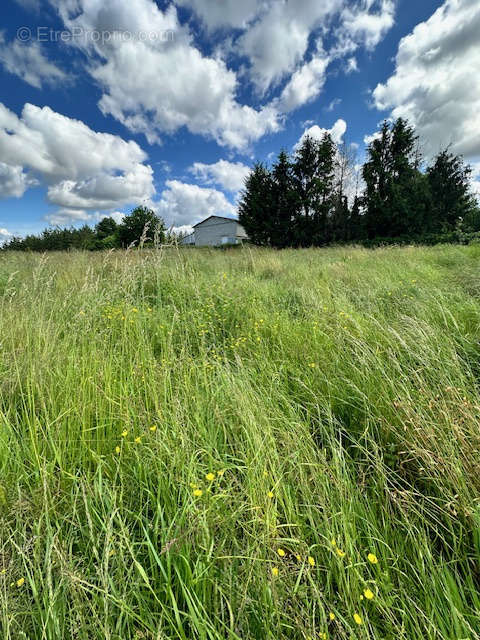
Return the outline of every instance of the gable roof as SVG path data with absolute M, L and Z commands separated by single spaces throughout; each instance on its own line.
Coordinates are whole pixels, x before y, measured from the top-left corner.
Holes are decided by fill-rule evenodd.
M 221 220 L 227 220 L 231 222 L 237 222 L 238 224 L 238 219 L 234 218 L 231 218 L 223 216 L 212 215 L 210 216 L 198 223 L 192 226 L 194 228 L 200 225 L 213 218 L 217 218 Z

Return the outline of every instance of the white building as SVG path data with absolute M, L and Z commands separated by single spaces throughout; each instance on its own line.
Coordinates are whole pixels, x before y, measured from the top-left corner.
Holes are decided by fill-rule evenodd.
M 227 244 L 239 244 L 248 239 L 246 232 L 236 219 L 219 216 L 211 216 L 193 226 L 194 232 L 182 239 L 182 244 L 200 246 L 219 246 Z

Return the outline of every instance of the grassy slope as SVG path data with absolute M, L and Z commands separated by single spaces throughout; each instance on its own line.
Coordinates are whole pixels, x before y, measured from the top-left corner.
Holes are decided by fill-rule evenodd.
M 266 251 L 217 252 L 190 250 L 159 254 L 2 255 L 0 264 L 0 628 L 4 639 L 187 639 L 372 638 L 377 639 L 480 638 L 480 412 L 479 395 L 480 248 L 447 246 L 427 249 Z M 367 586 L 374 594 L 372 601 L 360 596 Z M 226 470 L 209 483 L 206 473 Z M 368 562 L 367 553 L 377 554 L 378 564 Z M 191 485 L 199 485 L 203 493 L 197 498 Z

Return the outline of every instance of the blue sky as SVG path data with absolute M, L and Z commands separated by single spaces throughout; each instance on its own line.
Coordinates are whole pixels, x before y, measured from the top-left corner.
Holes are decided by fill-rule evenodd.
M 112 214 L 118 219 L 139 202 L 153 207 L 172 226 L 185 228 L 210 214 L 234 215 L 236 199 L 244 177 L 254 160 L 269 161 L 282 147 L 291 150 L 306 131 L 318 136 L 327 128 L 337 140 L 358 146 L 359 161 L 364 155 L 365 137 L 373 134 L 382 118 L 403 115 L 416 124 L 427 158 L 449 143 L 480 172 L 480 76 L 480 3 L 476 0 L 263 0 L 180 0 L 176 2 L 137 0 L 3 0 L 0 37 L 0 238 L 37 231 L 51 224 L 95 224 L 102 216 Z

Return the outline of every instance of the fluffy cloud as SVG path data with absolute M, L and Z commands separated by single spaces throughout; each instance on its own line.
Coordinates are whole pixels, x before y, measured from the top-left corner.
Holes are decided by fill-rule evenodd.
M 15 197 L 22 197 L 28 187 L 37 184 L 36 180 L 23 171 L 23 167 L 16 165 L 9 165 L 3 162 L 0 162 L 0 198 Z
M 228 191 L 233 192 L 237 192 L 243 188 L 245 179 L 250 171 L 251 168 L 239 162 L 233 163 L 222 159 L 213 164 L 205 164 L 197 162 L 192 165 L 190 172 L 198 179 L 206 184 L 215 184 Z
M 315 54 L 309 62 L 301 66 L 298 70 L 294 72 L 286 86 L 284 88 L 279 99 L 278 104 L 279 109 L 284 112 L 288 112 L 292 111 L 316 98 L 320 94 L 326 79 L 326 71 L 330 61 L 328 56 L 319 47 L 319 51 Z
M 156 204 L 157 213 L 165 219 L 167 224 L 177 227 L 193 224 L 211 215 L 235 215 L 235 207 L 230 203 L 222 192 L 212 188 L 205 188 L 175 180 L 168 180 L 166 184 L 166 189 L 162 192 L 160 200 Z
M 84 210 L 80 210 L 65 208 L 61 208 L 51 214 L 45 215 L 44 219 L 49 222 L 53 226 L 64 226 L 76 223 L 77 222 L 90 222 L 95 219 L 95 215 Z
M 12 234 L 5 228 L 0 228 L 0 242 L 4 241 L 5 240 L 9 238 L 7 237 L 11 237 Z
M 8 72 L 18 76 L 27 83 L 36 88 L 41 88 L 43 84 L 48 84 L 52 85 L 68 79 L 66 74 L 54 64 L 45 57 L 39 42 L 23 43 L 17 40 L 7 43 L 4 34 L 0 31 L 0 62 Z
M 131 0 L 125 3 L 112 0 L 49 0 L 57 9 L 66 27 L 73 31 L 111 33 L 107 39 L 77 38 L 72 44 L 81 48 L 88 58 L 87 70 L 104 91 L 98 105 L 105 115 L 111 115 L 135 133 L 144 133 L 150 143 L 159 143 L 163 134 L 171 134 L 185 127 L 192 133 L 214 139 L 220 145 L 244 151 L 250 150 L 251 144 L 265 135 L 279 130 L 287 113 L 316 98 L 323 87 L 328 64 L 333 58 L 349 54 L 361 43 L 370 48 L 374 46 L 393 22 L 394 0 L 357 0 L 353 3 L 342 0 L 303 0 L 301 11 L 295 2 L 267 0 L 261 2 L 228 0 L 177 0 L 176 4 L 193 9 L 210 30 L 225 27 L 235 30 L 218 43 L 214 54 L 206 55 L 196 46 L 188 24 L 180 24 L 174 3 L 161 10 L 154 0 Z M 286 85 L 276 98 L 258 107 L 243 104 L 237 99 L 239 80 L 245 77 L 245 69 L 260 95 L 285 80 Z M 323 53 L 320 39 L 339 20 L 340 25 L 332 36 L 337 45 L 331 52 Z M 248 61 L 238 73 L 229 68 L 224 59 L 226 55 Z M 312 39 L 317 42 L 316 50 L 312 51 Z M 352 70 L 354 57 L 352 61 L 347 69 Z
M 222 27 L 243 28 L 257 14 L 259 3 L 255 0 L 220 0 L 185 0 L 177 0 L 176 4 L 180 6 L 187 6 L 194 10 L 209 29 L 216 29 Z
M 325 133 L 329 133 L 335 143 L 340 144 L 343 142 L 343 137 L 347 128 L 346 122 L 342 119 L 338 119 L 332 127 L 331 129 L 322 128 L 317 125 L 313 125 L 306 129 L 295 146 L 297 149 L 307 135 L 317 140 L 321 139 Z
M 354 5 L 348 4 L 343 11 L 341 17 L 341 35 L 340 40 L 343 41 L 343 46 L 353 50 L 360 44 L 364 45 L 368 50 L 373 50 L 393 25 L 394 21 L 396 0 L 361 0 L 360 4 Z
M 147 154 L 135 143 L 110 134 L 95 132 L 82 122 L 63 116 L 46 107 L 40 108 L 27 102 L 20 117 L 0 103 L 0 153 L 3 162 L 0 166 L 0 192 L 7 190 L 7 194 L 20 196 L 31 183 L 30 174 L 41 177 L 48 187 L 48 200 L 60 207 L 77 210 L 114 208 L 141 201 L 152 196 L 154 192 L 151 166 L 144 164 Z M 29 174 L 23 173 L 24 168 L 28 170 Z M 75 219 L 75 210 L 70 218 Z
M 172 133 L 185 126 L 193 133 L 213 138 L 221 145 L 243 149 L 266 133 L 278 130 L 278 113 L 268 105 L 258 110 L 236 101 L 237 81 L 236 75 L 219 57 L 206 57 L 192 44 L 192 38 L 187 29 L 179 24 L 175 7 L 171 4 L 164 12 L 151 0 L 131 0 L 127 3 L 99 0 L 83 0 L 73 3 L 68 0 L 50 0 L 58 9 L 65 24 L 70 30 L 97 31 L 109 31 L 118 36 L 123 33 L 130 33 L 132 38 L 113 37 L 104 42 L 86 38 L 75 41 L 89 56 L 89 72 L 104 90 L 99 105 L 104 114 L 110 114 L 134 132 L 145 134 L 150 142 L 158 142 L 161 132 Z M 174 37 L 165 38 L 164 33 Z
M 250 60 L 252 79 L 260 90 L 264 91 L 269 87 L 279 82 L 285 75 L 293 73 L 302 61 L 307 51 L 311 32 L 332 17 L 343 6 L 343 0 L 304 0 L 300 10 L 295 2 L 271 2 L 269 10 L 264 12 L 257 21 L 238 41 L 238 51 Z
M 426 21 L 416 26 L 412 33 L 401 40 L 396 58 L 396 70 L 385 84 L 379 84 L 373 92 L 374 102 L 378 109 L 392 110 L 392 117 L 406 117 L 415 125 L 423 140 L 427 155 L 435 154 L 441 147 L 451 143 L 453 152 L 463 154 L 469 159 L 480 155 L 480 75 L 474 71 L 480 67 L 479 35 L 480 31 L 480 5 L 478 0 L 448 0 Z

